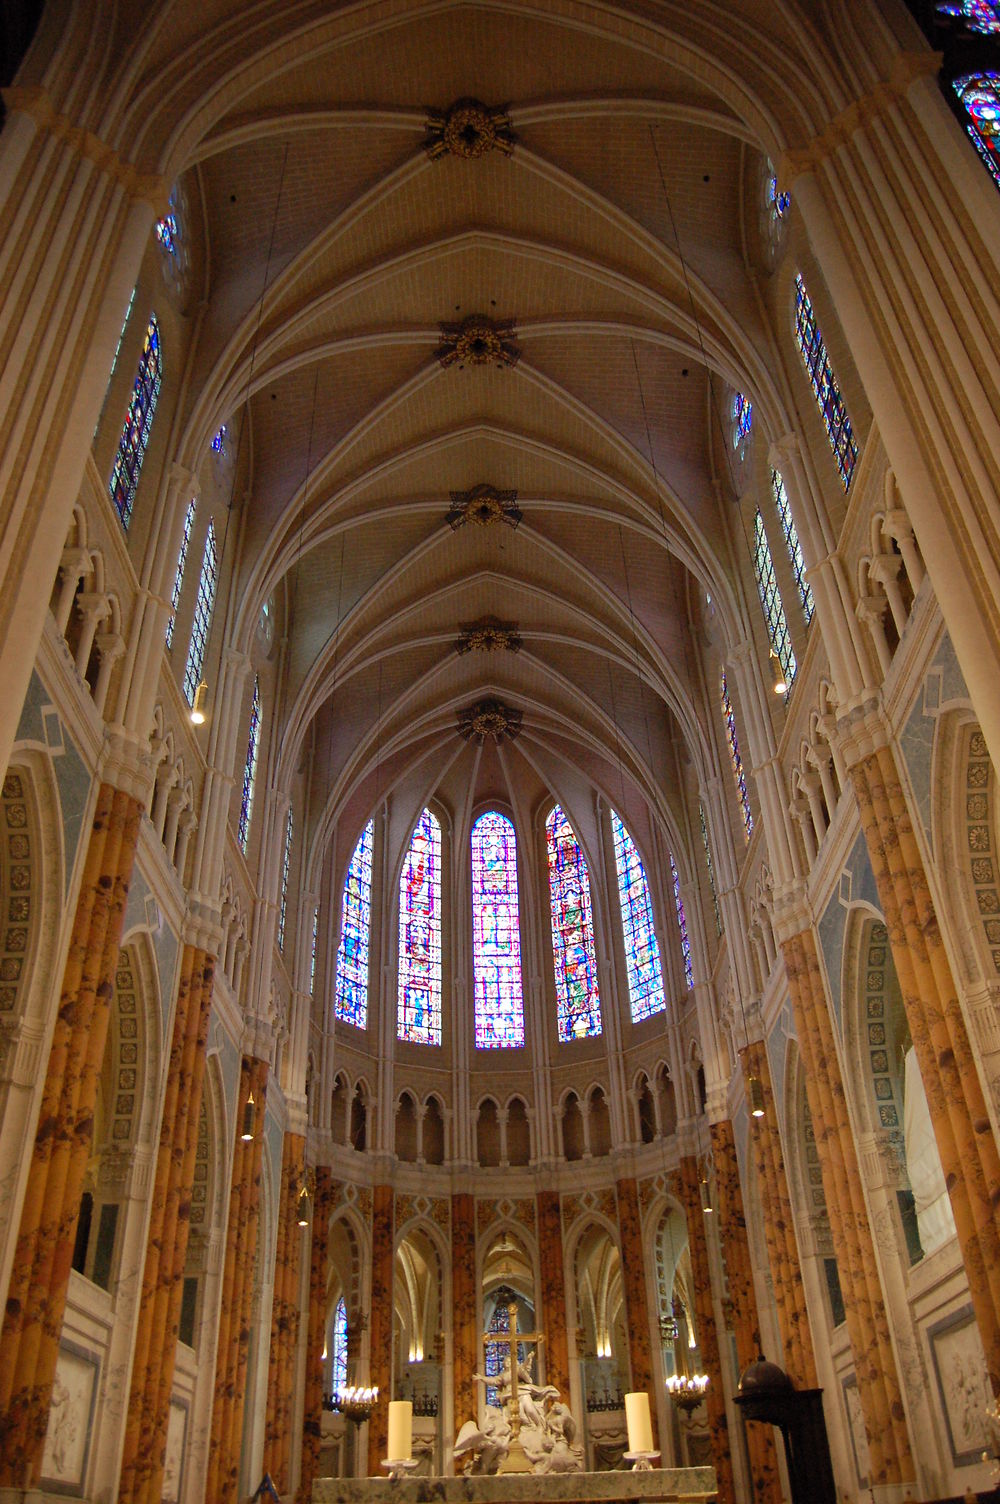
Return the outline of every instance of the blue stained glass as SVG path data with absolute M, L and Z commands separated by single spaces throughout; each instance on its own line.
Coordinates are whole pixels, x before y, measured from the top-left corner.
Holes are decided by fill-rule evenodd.
M 346 1305 L 345 1300 L 341 1296 L 335 1309 L 332 1326 L 330 1350 L 331 1372 L 331 1391 L 334 1395 L 347 1384 L 348 1338 L 348 1329 Z
M 442 962 L 441 887 L 441 834 L 439 822 L 429 809 L 424 809 L 413 833 L 402 867 L 399 894 L 399 947 L 397 1029 L 398 1039 L 420 1044 L 441 1045 Z
M 998 186 L 1000 188 L 1000 72 L 988 70 L 956 77 L 951 83 L 966 115 L 966 127 L 969 135 Z
M 471 841 L 475 1045 L 480 1049 L 522 1047 L 525 1043 L 521 968 L 518 889 L 515 833 L 512 823 L 497 811 L 487 811 L 474 823 Z
M 310 959 L 310 996 L 314 995 L 315 989 L 316 962 L 317 954 L 319 908 L 316 904 L 313 913 Z
M 132 395 L 109 482 L 109 493 L 125 529 L 129 526 L 137 487 L 161 385 L 162 369 L 160 336 L 156 316 L 151 314 Z
M 241 849 L 245 855 L 247 851 L 256 777 L 261 719 L 261 706 L 259 686 L 259 677 L 255 676 L 252 701 L 248 743 L 242 787 L 240 816 L 238 826 L 238 839 Z
M 689 990 L 693 989 L 693 971 L 690 944 L 684 907 L 680 891 L 680 884 L 678 872 L 672 854 L 668 854 L 675 904 L 677 914 L 686 985 Z
M 714 870 L 707 827 L 703 805 L 699 803 L 699 812 L 700 826 L 713 905 L 715 922 L 717 934 L 721 936 L 722 932 L 722 927 L 714 875 Z
M 754 549 L 754 564 L 759 594 L 764 614 L 771 646 L 781 665 L 787 686 L 791 686 L 797 670 L 797 664 L 778 587 L 769 546 L 759 508 L 755 516 Z
M 660 952 L 654 928 L 650 890 L 641 857 L 628 831 L 613 809 L 611 818 L 632 1021 L 637 1023 L 665 1008 Z
M 732 418 L 733 422 L 732 435 L 733 448 L 743 454 L 752 429 L 753 415 L 752 403 L 743 393 L 738 392 L 733 395 L 732 408 Z
M 503 1372 L 509 1353 L 509 1343 L 486 1343 L 484 1357 L 484 1377 L 499 1377 Z M 496 1306 L 487 1328 L 488 1332 L 505 1333 L 510 1331 L 509 1307 L 505 1301 L 500 1301 Z M 501 1403 L 499 1386 L 486 1385 L 485 1401 L 487 1405 L 499 1407 Z M 528 1354 L 527 1344 L 517 1343 L 517 1359 L 519 1364 L 526 1361 Z
M 830 362 L 825 344 L 801 275 L 796 275 L 796 338 L 814 393 L 845 490 L 849 490 L 858 453 L 851 423 Z
M 728 688 L 725 672 L 723 671 L 720 682 L 721 692 L 721 702 L 727 738 L 734 775 L 741 806 L 746 838 L 749 841 L 753 828 L 753 821 L 746 780 L 741 757 L 735 723 L 735 718 Z
M 281 889 L 278 924 L 278 940 L 279 948 L 283 953 L 284 947 L 287 910 L 287 898 L 290 870 L 290 862 L 293 834 L 293 808 L 289 806 L 283 855 Z
M 586 860 L 568 820 L 560 806 L 555 804 L 546 821 L 546 832 L 559 1042 L 600 1035 L 602 1027 L 589 878 Z
M 211 447 L 214 452 L 218 454 L 224 453 L 227 447 L 228 441 L 228 429 L 226 424 L 222 424 L 213 437 L 211 443 Z
M 214 526 L 214 521 L 210 519 L 206 537 L 183 685 L 185 696 L 189 705 L 194 706 L 197 689 L 201 679 L 216 594 L 217 580 L 217 557 Z
M 182 590 L 188 551 L 196 510 L 196 499 L 191 499 L 186 513 L 171 599 L 171 611 L 167 624 L 165 636 L 167 649 L 172 648 L 173 642 L 176 613 Z
M 343 892 L 341 933 L 336 962 L 335 1017 L 362 1030 L 367 1028 L 370 917 L 371 912 L 372 862 L 374 821 L 370 820 L 362 832 L 350 862 Z
M 775 173 L 769 180 L 768 187 L 768 200 L 773 216 L 778 219 L 783 218 L 790 208 L 791 196 L 787 191 L 778 191 L 777 177 Z
M 782 475 L 773 468 L 771 474 L 773 499 L 786 544 L 806 624 L 810 624 L 815 608 L 813 594 L 807 578 L 803 555 Z
M 939 3 L 936 8 L 939 13 L 953 16 L 964 20 L 971 31 L 989 35 L 1000 35 L 1000 6 L 993 0 L 956 0 L 952 3 Z

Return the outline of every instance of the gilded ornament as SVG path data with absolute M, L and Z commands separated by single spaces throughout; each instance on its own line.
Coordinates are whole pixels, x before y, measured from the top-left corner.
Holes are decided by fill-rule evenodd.
M 466 159 L 477 159 L 496 149 L 506 155 L 511 155 L 515 138 L 507 112 L 502 109 L 491 109 L 480 101 L 472 98 L 460 98 L 445 111 L 435 111 L 428 115 L 425 149 L 432 160 L 447 154 Z
M 519 734 L 523 717 L 521 711 L 493 697 L 479 701 L 474 705 L 458 712 L 458 730 L 465 739 L 474 739 L 481 746 L 489 736 L 498 744 L 505 740 L 512 740 Z
M 458 322 L 444 322 L 440 325 L 441 343 L 434 353 L 444 369 L 457 364 L 461 370 L 466 366 L 482 366 L 513 367 L 520 358 L 520 350 L 515 339 L 515 319 L 496 320 L 487 315 L 473 314 Z
M 446 518 L 452 529 L 456 530 L 469 520 L 482 527 L 490 526 L 499 520 L 515 529 L 524 515 L 516 505 L 517 490 L 498 490 L 491 485 L 479 484 L 466 492 L 451 492 L 451 506 Z
M 500 650 L 515 652 L 519 651 L 522 645 L 522 640 L 516 629 L 516 623 L 505 623 L 489 615 L 472 624 L 463 624 L 460 629 L 461 634 L 455 643 L 456 651 L 461 655 L 474 651 L 490 652 Z

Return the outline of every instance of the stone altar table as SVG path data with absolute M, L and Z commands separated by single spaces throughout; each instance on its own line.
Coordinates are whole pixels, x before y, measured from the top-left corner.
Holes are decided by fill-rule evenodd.
M 398 1480 L 379 1478 L 351 1479 L 320 1478 L 313 1483 L 313 1504 L 613 1504 L 618 1501 L 703 1501 L 715 1497 L 716 1485 L 714 1467 L 652 1469 L 646 1472 L 620 1471 L 547 1474 L 517 1473 L 465 1477 L 414 1477 Z

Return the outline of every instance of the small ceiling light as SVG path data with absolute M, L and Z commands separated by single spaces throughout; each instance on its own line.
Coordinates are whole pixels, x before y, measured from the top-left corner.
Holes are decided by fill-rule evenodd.
M 244 1108 L 241 1138 L 245 1143 L 253 1140 L 255 1133 L 255 1117 L 256 1111 L 255 1102 L 251 1090 Z
M 765 1114 L 764 1094 L 762 1084 L 759 1078 L 754 1075 L 750 1075 L 747 1082 L 748 1097 L 751 1116 L 755 1118 L 763 1118 Z
M 303 1229 L 307 1227 L 309 1223 L 310 1201 L 308 1190 L 304 1183 L 301 1187 L 298 1198 L 298 1215 L 297 1213 L 298 1226 Z
M 700 1182 L 700 1186 L 702 1209 L 704 1213 L 711 1213 L 713 1209 L 710 1191 L 707 1179 L 703 1177 Z
M 198 684 L 193 705 L 190 712 L 190 720 L 193 725 L 199 726 L 205 723 L 206 717 L 204 708 L 207 695 L 207 683 L 203 680 Z
M 771 665 L 772 682 L 773 692 L 777 695 L 783 695 L 787 693 L 788 687 L 786 676 L 776 653 L 772 647 L 769 654 Z

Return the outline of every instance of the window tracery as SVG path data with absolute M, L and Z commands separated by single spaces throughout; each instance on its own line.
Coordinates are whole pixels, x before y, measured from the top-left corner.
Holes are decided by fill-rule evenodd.
M 475 1044 L 477 1048 L 518 1048 L 525 1044 L 521 968 L 518 889 L 515 833 L 512 823 L 495 809 L 480 816 L 473 827 L 471 841 Z
M 217 554 L 215 538 L 214 520 L 210 518 L 206 536 L 183 684 L 184 693 L 189 705 L 193 706 L 202 674 L 217 589 Z
M 586 860 L 564 811 L 556 804 L 545 822 L 559 1042 L 600 1035 L 602 1027 L 589 878 Z
M 806 568 L 795 524 L 783 479 L 779 471 L 772 469 L 771 473 L 772 493 L 776 511 L 785 541 L 806 625 L 810 624 L 815 608 L 815 604 L 811 587 L 806 577 Z
M 796 274 L 795 327 L 796 339 L 816 400 L 845 490 L 849 490 L 858 454 L 858 450 L 850 419 L 831 365 L 826 346 L 801 274 Z
M 399 892 L 399 937 L 397 1033 L 399 1039 L 419 1044 L 441 1045 L 442 958 L 441 883 L 441 832 L 439 822 L 430 810 L 425 808 L 413 832 L 401 872 Z
M 677 915 L 685 980 L 688 990 L 692 990 L 694 985 L 691 951 L 685 912 L 680 890 L 679 875 L 672 854 L 668 853 L 674 898 Z
M 338 1020 L 362 1029 L 367 1029 L 369 936 L 371 911 L 372 857 L 374 819 L 365 826 L 352 856 L 344 886 L 342 905 L 341 933 L 336 962 L 335 1015 Z
M 168 620 L 165 635 L 167 649 L 172 648 L 176 616 L 182 590 L 189 546 L 196 510 L 196 498 L 192 498 L 186 512 L 171 598 L 171 611 Z
M 251 708 L 248 744 L 242 786 L 240 815 L 238 825 L 238 842 L 245 856 L 247 851 L 256 777 L 259 743 L 261 712 L 259 677 L 255 675 Z
M 330 1353 L 331 1370 L 330 1368 L 331 1391 L 334 1395 L 347 1384 L 348 1332 L 347 1310 L 345 1300 L 341 1296 L 335 1308 L 331 1332 Z
M 761 513 L 757 508 L 754 526 L 754 566 L 757 585 L 771 647 L 781 666 L 786 684 L 790 689 L 797 670 L 797 665 Z
M 279 950 L 283 952 L 284 948 L 287 910 L 287 900 L 290 870 L 290 863 L 293 835 L 293 809 L 290 805 L 288 810 L 282 864 L 281 892 L 278 922 L 278 940 Z
M 644 865 L 630 834 L 616 812 L 612 809 L 611 818 L 632 1022 L 637 1023 L 665 1008 L 660 951 L 654 928 L 651 896 Z
M 750 400 L 743 392 L 735 392 L 732 397 L 731 410 L 731 431 L 732 447 L 741 461 L 744 457 L 751 436 L 753 423 L 753 408 Z
M 728 688 L 726 673 L 722 671 L 720 683 L 720 695 L 728 746 L 742 814 L 746 838 L 749 842 L 753 829 L 753 819 L 735 724 L 735 717 Z
M 161 346 L 159 328 L 155 314 L 151 314 L 132 395 L 119 443 L 118 451 L 109 481 L 109 494 L 117 510 L 123 526 L 127 530 L 130 522 L 136 490 L 148 442 L 161 383 L 162 371 Z
M 1000 187 L 1000 71 L 984 70 L 959 76 L 952 80 L 952 86 L 964 113 L 967 132 L 998 187 Z

